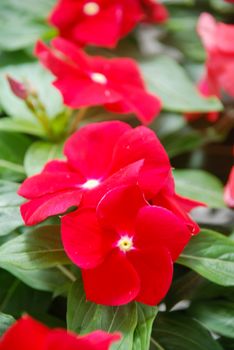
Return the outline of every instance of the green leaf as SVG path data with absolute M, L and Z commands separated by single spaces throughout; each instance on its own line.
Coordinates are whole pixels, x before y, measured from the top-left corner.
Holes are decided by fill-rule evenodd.
M 137 327 L 135 328 L 133 346 L 133 350 L 148 350 L 150 345 L 150 341 L 153 323 L 158 311 L 157 307 L 153 307 L 137 303 Z
M 40 128 L 40 126 L 32 113 L 23 101 L 16 97 L 12 92 L 5 76 L 8 75 L 21 82 L 27 81 L 30 85 L 38 94 L 41 101 L 45 107 L 47 113 L 50 118 L 54 118 L 57 114 L 61 113 L 64 109 L 61 96 L 57 89 L 51 84 L 54 79 L 52 75 L 47 71 L 38 63 L 31 63 L 15 66 L 6 66 L 0 70 L 0 103 L 3 109 L 8 115 L 17 119 L 28 121 L 36 125 L 36 129 Z
M 222 301 L 214 300 L 216 301 L 197 302 L 192 304 L 188 311 L 191 315 L 191 316 L 195 318 L 201 323 L 209 330 L 220 335 L 232 338 L 234 338 L 234 303 L 226 301 Z
M 54 0 L 41 0 L 36 5 L 34 0 L 17 1 L 13 0 L 1 0 L 0 5 L 0 21 L 1 25 L 0 38 L 0 48 L 4 50 L 17 50 L 34 44 L 39 37 L 47 35 L 52 31 L 47 25 L 45 20 L 54 3 Z
M 222 350 L 222 347 L 216 342 L 205 328 L 197 322 L 191 318 L 183 316 L 178 312 L 174 312 L 168 314 L 160 313 L 157 319 L 152 335 L 151 350 Z
M 29 270 L 54 267 L 58 265 L 68 264 L 70 261 L 66 255 L 63 248 L 60 236 L 60 227 L 56 225 L 52 226 L 42 226 L 30 232 L 22 234 L 17 237 L 6 242 L 0 248 L 0 266 L 6 269 L 10 268 L 12 272 L 14 267 L 22 269 Z
M 196 200 L 200 201 L 204 203 L 213 208 L 218 207 L 224 207 L 223 196 L 223 186 L 219 179 L 212 175 L 204 171 L 198 170 L 174 170 L 173 173 L 175 180 L 176 187 L 176 191 L 183 196 Z
M 192 269 L 207 279 L 215 283 L 225 286 L 234 286 L 234 242 L 229 238 L 210 230 L 203 229 L 198 235 L 193 237 L 181 255 L 177 262 Z
M 165 110 L 177 112 L 201 112 L 216 111 L 222 110 L 222 106 L 220 102 L 217 98 L 203 98 L 197 91 L 194 85 L 189 79 L 182 67 L 174 60 L 166 56 L 161 56 L 153 60 L 141 64 L 141 68 L 145 77 L 147 83 L 150 90 L 161 98 L 163 103 L 163 107 Z
M 118 331 L 122 333 L 122 340 L 112 346 L 112 350 L 129 350 L 133 349 L 133 340 L 134 334 L 137 324 L 137 310 L 136 303 L 131 303 L 123 306 L 115 307 L 111 307 L 94 304 L 94 303 L 87 301 L 84 293 L 81 280 L 80 279 L 73 284 L 68 299 L 67 325 L 69 330 L 76 332 L 79 334 L 84 334 L 95 330 L 100 329 L 110 332 Z
M 5 314 L 0 312 L 0 336 L 2 336 L 5 332 L 15 321 L 15 319 L 10 315 Z
M 14 118 L 5 117 L 0 119 L 0 131 L 16 132 L 29 134 L 41 137 L 44 135 L 44 132 L 40 125 L 26 120 L 21 120 Z
M 47 142 L 39 141 L 32 144 L 27 151 L 25 156 L 24 163 L 25 169 L 28 176 L 31 176 L 40 172 L 41 172 L 44 166 L 49 160 L 56 159 L 61 159 L 63 156 L 62 152 L 63 148 L 63 144 L 55 144 Z
M 0 181 L 0 236 L 5 235 L 9 233 L 15 229 L 23 224 L 19 208 L 19 205 L 25 200 L 16 194 L 19 186 L 17 183 L 1 180 Z

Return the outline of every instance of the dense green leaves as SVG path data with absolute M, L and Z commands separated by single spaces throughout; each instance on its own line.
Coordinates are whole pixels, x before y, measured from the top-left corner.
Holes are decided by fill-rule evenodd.
M 204 203 L 213 208 L 218 207 L 224 207 L 223 194 L 223 186 L 221 182 L 214 176 L 204 171 L 198 170 L 174 170 L 173 174 L 175 178 L 176 189 L 178 193 L 189 198 L 200 201 Z
M 61 144 L 55 144 L 47 142 L 39 141 L 32 144 L 27 151 L 26 154 L 24 162 L 25 169 L 28 176 L 30 176 L 40 172 L 48 161 L 54 159 L 58 159 L 62 158 L 62 151 L 63 145 Z
M 162 100 L 164 109 L 166 110 L 180 112 L 190 112 L 197 111 L 204 112 L 217 110 L 221 110 L 222 108 L 221 104 L 217 98 L 204 98 L 197 92 L 195 87 L 191 81 L 190 81 L 182 67 L 169 57 L 161 56 L 152 61 L 146 62 L 140 65 L 146 80 L 151 91 L 157 94 Z
M 168 314 L 160 313 L 156 321 L 153 332 L 152 337 L 151 346 L 150 350 L 222 350 L 222 348 L 212 337 L 206 329 L 202 327 L 199 323 L 192 319 L 184 316 L 176 312 Z
M 112 349 L 125 350 L 147 350 L 149 345 L 149 339 L 151 331 L 152 323 L 157 313 L 157 308 L 144 306 L 133 302 L 127 305 L 116 307 L 109 307 L 95 304 L 87 301 L 83 289 L 81 279 L 79 279 L 72 287 L 68 299 L 68 306 L 67 319 L 68 329 L 76 332 L 82 334 L 98 329 L 102 329 L 111 332 L 118 331 L 122 333 L 122 337 L 121 341 L 113 345 Z
M 226 301 L 222 301 L 214 300 L 215 301 L 210 301 L 195 303 L 193 303 L 189 310 L 190 314 L 194 317 L 205 326 L 209 330 L 218 334 L 229 337 L 234 338 L 234 303 Z
M 14 323 L 15 319 L 10 315 L 5 314 L 0 312 L 0 336 L 2 336 L 7 329 Z
M 17 237 L 6 242 L 0 248 L 0 266 L 5 268 L 9 267 L 11 270 L 15 267 L 27 270 L 53 267 L 61 264 L 65 264 L 70 262 L 65 253 L 60 238 L 60 230 L 59 226 L 42 226 L 30 232 L 22 234 Z
M 209 230 L 203 229 L 197 236 L 193 237 L 188 245 L 183 252 L 178 261 L 179 263 L 188 267 L 200 274 L 204 277 L 215 283 L 225 286 L 234 286 L 234 243 L 231 239 L 220 234 Z

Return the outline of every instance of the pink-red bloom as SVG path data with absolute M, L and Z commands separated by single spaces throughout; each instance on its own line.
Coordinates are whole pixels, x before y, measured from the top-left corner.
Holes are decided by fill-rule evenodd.
M 233 166 L 230 173 L 227 183 L 225 187 L 224 196 L 224 200 L 227 206 L 234 208 L 234 166 Z
M 171 283 L 173 272 L 173 263 L 178 257 L 191 237 L 191 232 L 182 220 L 171 211 L 161 206 L 150 206 L 138 186 L 125 186 L 111 190 L 102 198 L 96 210 L 92 208 L 83 208 L 62 217 L 62 238 L 65 250 L 71 260 L 81 268 L 84 284 L 87 299 L 97 303 L 108 305 L 120 305 L 135 300 L 150 305 L 155 305 L 160 302 L 168 290 Z
M 58 28 L 60 36 L 79 45 L 93 45 L 107 47 L 115 47 L 119 40 L 130 32 L 139 22 L 144 21 L 155 23 L 167 20 L 167 12 L 164 6 L 153 0 L 93 0 L 60 0 L 56 5 L 51 14 L 49 20 L 51 24 Z
M 65 144 L 64 151 L 67 161 L 57 160 L 48 162 L 42 172 L 25 180 L 18 192 L 29 201 L 21 206 L 21 213 L 26 224 L 33 225 L 51 216 L 63 213 L 72 206 L 84 205 L 95 206 L 105 193 L 114 188 L 123 185 L 132 185 L 138 183 L 145 196 L 149 199 L 153 198 L 161 189 L 166 182 L 171 170 L 168 156 L 153 131 L 143 126 L 132 129 L 128 124 L 118 121 L 91 124 L 82 128 L 70 137 Z
M 159 113 L 161 106 L 160 100 L 146 91 L 143 81 L 137 66 L 134 60 L 127 58 L 119 58 L 109 59 L 97 56 L 89 56 L 69 42 L 59 38 L 52 41 L 52 48 L 48 47 L 41 42 L 38 42 L 35 51 L 43 65 L 49 69 L 56 77 L 54 84 L 60 91 L 64 99 L 64 103 L 73 108 L 78 108 L 86 106 L 95 106 L 99 105 L 103 106 L 109 111 L 120 113 L 135 113 L 142 122 L 148 123 L 154 119 Z
M 233 44 L 234 40 L 234 25 L 229 25 L 218 22 L 208 13 L 202 13 L 198 22 L 198 32 L 201 38 L 207 54 L 205 79 L 206 84 L 206 88 L 209 93 L 219 97 L 220 97 L 223 92 L 234 98 L 234 48 Z
M 24 316 L 10 327 L 0 339 L 0 350 L 12 350 L 16 349 L 23 350 L 79 350 L 109 350 L 112 343 L 120 339 L 120 335 L 117 333 L 111 334 L 101 331 L 96 331 L 84 336 L 78 336 L 62 329 L 50 329 L 28 316 Z

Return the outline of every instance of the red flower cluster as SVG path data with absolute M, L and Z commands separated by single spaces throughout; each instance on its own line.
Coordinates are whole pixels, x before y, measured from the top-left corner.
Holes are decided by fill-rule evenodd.
M 45 67 L 47 67 L 56 77 L 54 84 L 60 91 L 63 96 L 65 104 L 73 108 L 79 108 L 85 106 L 94 106 L 99 105 L 103 106 L 109 111 L 120 113 L 135 113 L 142 122 L 148 123 L 154 119 L 159 113 L 161 106 L 160 100 L 146 91 L 140 73 L 136 64 L 132 59 L 127 58 L 109 59 L 97 56 L 89 56 L 72 44 L 65 40 L 57 38 L 52 43 L 52 49 L 38 41 L 35 52 Z
M 82 128 L 67 140 L 64 150 L 67 161 L 52 161 L 47 164 L 41 174 L 28 178 L 22 185 L 18 193 L 30 200 L 21 207 L 22 216 L 28 226 L 37 223 L 52 215 L 63 213 L 71 206 L 80 206 L 75 212 L 62 216 L 62 238 L 65 249 L 72 261 L 82 269 L 85 291 L 88 299 L 102 304 L 115 305 L 127 303 L 133 299 L 152 305 L 158 303 L 164 296 L 170 285 L 172 277 L 173 263 L 188 242 L 192 234 L 198 233 L 199 229 L 187 213 L 195 206 L 200 204 L 176 195 L 168 156 L 152 130 L 142 126 L 133 129 L 123 122 L 115 121 L 92 124 Z
M 202 40 L 207 53 L 206 70 L 206 74 L 202 86 L 205 84 L 206 95 L 216 95 L 217 97 L 221 97 L 222 91 L 234 98 L 234 83 L 233 85 L 234 77 L 234 49 L 233 45 L 234 39 L 234 26 L 216 22 L 214 18 L 209 13 L 205 13 L 200 16 L 198 24 L 198 32 Z M 204 88 L 200 91 L 203 92 Z
M 7 330 L 0 340 L 0 350 L 10 350 L 17 349 L 32 350 L 30 349 L 39 350 L 109 350 L 112 343 L 120 339 L 120 335 L 118 333 L 110 334 L 99 330 L 81 337 L 61 329 L 56 329 L 52 330 L 28 316 L 24 316 Z
M 60 0 L 49 17 L 49 22 L 58 28 L 60 36 L 82 46 L 89 44 L 106 47 L 114 47 L 120 39 L 129 33 L 138 23 L 143 21 L 152 23 L 163 22 L 167 19 L 168 14 L 164 6 L 154 0 L 93 0 Z

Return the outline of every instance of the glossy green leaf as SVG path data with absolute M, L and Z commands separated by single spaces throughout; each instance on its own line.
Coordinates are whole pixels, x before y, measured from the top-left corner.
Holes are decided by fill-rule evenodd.
M 203 229 L 197 236 L 193 237 L 181 255 L 177 262 L 192 269 L 207 279 L 215 283 L 225 286 L 234 286 L 234 242 L 229 238 L 210 230 Z
M 153 323 L 157 314 L 158 309 L 157 308 L 157 307 L 148 306 L 143 304 L 137 303 L 137 327 L 135 328 L 133 346 L 133 350 L 148 350 L 150 345 L 150 341 Z
M 19 205 L 24 201 L 21 197 L 17 195 L 17 192 L 19 185 L 16 183 L 3 180 L 0 180 L 0 236 L 5 235 L 9 233 L 15 229 L 23 224 L 19 208 Z
M 47 25 L 45 20 L 54 3 L 54 0 L 41 0 L 36 5 L 34 0 L 17 1 L 13 0 L 1 0 L 0 5 L 0 21 L 1 25 L 0 38 L 0 49 L 9 50 L 17 50 L 34 44 L 39 37 L 47 35 L 52 31 Z
M 194 317 L 208 329 L 213 332 L 226 337 L 234 338 L 234 303 L 225 301 L 214 300 L 216 301 L 197 302 L 192 304 L 189 310 L 190 315 Z
M 157 318 L 154 328 L 152 336 L 151 346 L 150 350 L 222 350 L 222 347 L 214 340 L 210 334 L 204 327 L 194 320 L 188 317 L 183 316 L 178 312 L 175 312 L 167 314 L 161 313 Z
M 42 137 L 44 134 L 42 127 L 38 124 L 25 120 L 18 119 L 14 118 L 6 117 L 0 119 L 0 131 L 16 132 L 29 134 Z
M 5 314 L 1 312 L 0 313 L 0 336 L 2 336 L 5 332 L 15 321 L 15 319 L 10 315 Z
M 63 248 L 60 236 L 60 227 L 55 225 L 53 226 L 42 226 L 30 232 L 22 234 L 17 237 L 6 242 L 0 248 L 0 266 L 7 269 L 8 267 L 12 270 L 14 267 L 22 269 L 29 270 L 53 267 L 59 265 L 70 263 L 70 261 L 66 255 Z
M 40 172 L 41 172 L 45 164 L 50 160 L 55 159 L 59 159 L 63 158 L 62 149 L 63 151 L 63 144 L 55 144 L 47 142 L 39 141 L 32 144 L 27 151 L 25 156 L 24 163 L 25 169 L 28 176 L 31 176 Z
M 94 304 L 94 303 L 87 301 L 84 293 L 81 280 L 77 280 L 72 287 L 68 299 L 67 325 L 69 330 L 82 334 L 88 333 L 97 329 L 101 329 L 110 332 L 118 331 L 122 333 L 122 340 L 112 346 L 112 350 L 129 350 L 133 349 L 134 332 L 137 325 L 137 308 L 135 303 L 131 303 L 127 305 L 116 307 L 111 307 Z
M 222 106 L 220 102 L 217 98 L 203 98 L 197 91 L 193 83 L 189 79 L 182 67 L 174 60 L 166 56 L 161 56 L 153 60 L 141 64 L 141 68 L 149 88 L 152 92 L 158 95 L 162 100 L 164 109 L 169 111 L 180 112 L 205 112 L 209 111 L 222 110 Z
M 224 207 L 223 194 L 223 186 L 220 180 L 214 176 L 204 171 L 198 170 L 174 170 L 173 173 L 175 180 L 176 187 L 176 191 L 183 196 L 202 202 L 213 208 L 217 207 Z

